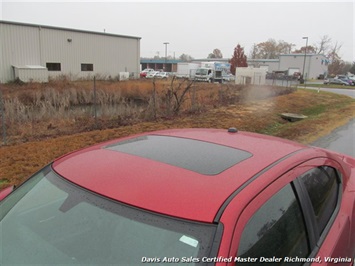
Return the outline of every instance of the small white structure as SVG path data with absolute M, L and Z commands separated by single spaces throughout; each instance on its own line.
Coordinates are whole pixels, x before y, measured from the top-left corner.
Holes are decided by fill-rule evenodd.
M 119 72 L 119 74 L 118 79 L 121 81 L 130 79 L 129 78 L 130 73 L 128 72 Z
M 249 67 L 260 68 L 266 68 L 267 70 L 267 72 L 271 73 L 274 71 L 278 71 L 279 69 L 279 59 L 247 59 L 247 62 Z
M 235 84 L 241 84 L 245 85 L 247 84 L 260 85 L 264 85 L 266 82 L 266 75 L 267 69 L 265 68 L 242 67 L 237 67 L 236 69 L 235 76 Z
M 46 67 L 35 65 L 27 65 L 23 66 L 13 66 L 13 68 L 15 80 L 17 79 L 23 82 L 48 82 L 48 70 Z

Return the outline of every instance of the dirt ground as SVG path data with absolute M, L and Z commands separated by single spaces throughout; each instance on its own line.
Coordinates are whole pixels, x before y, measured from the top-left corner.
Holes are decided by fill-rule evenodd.
M 199 113 L 185 113 L 175 118 L 160 118 L 155 121 L 143 122 L 115 128 L 88 131 L 76 134 L 64 135 L 10 145 L 0 146 L 0 188 L 13 184 L 17 185 L 24 181 L 32 174 L 59 156 L 93 144 L 111 139 L 154 130 L 173 128 L 220 128 L 225 129 L 235 126 L 238 130 L 256 132 L 285 138 L 306 144 L 310 143 L 322 136 L 328 134 L 334 129 L 346 123 L 354 117 L 355 101 L 348 97 L 321 92 L 298 89 L 296 92 L 284 95 L 258 100 L 253 100 L 241 103 L 212 108 Z M 302 114 L 308 116 L 304 120 L 296 122 L 290 122 L 281 118 L 280 114 L 285 112 Z

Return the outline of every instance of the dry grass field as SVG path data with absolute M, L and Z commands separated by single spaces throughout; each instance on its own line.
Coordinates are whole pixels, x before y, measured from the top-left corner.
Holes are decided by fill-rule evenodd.
M 8 144 L 0 147 L 0 188 L 12 184 L 20 184 L 30 175 L 56 158 L 71 151 L 110 139 L 147 131 L 171 128 L 224 128 L 235 127 L 239 130 L 257 132 L 281 137 L 307 144 L 328 133 L 335 128 L 344 124 L 354 117 L 355 101 L 348 97 L 321 92 L 287 88 L 271 87 L 243 87 L 232 84 L 191 84 L 187 81 L 148 81 L 108 82 L 96 82 L 96 103 L 100 108 L 96 119 L 92 116 L 93 96 L 93 82 L 74 82 L 63 80 L 44 85 L 39 84 L 7 85 L 2 88 L 5 104 L 12 113 L 7 114 Z M 284 112 L 306 114 L 309 118 L 296 122 L 289 122 L 279 116 Z M 90 109 L 89 113 L 79 112 L 83 108 Z M 10 107 L 11 102 L 16 107 Z

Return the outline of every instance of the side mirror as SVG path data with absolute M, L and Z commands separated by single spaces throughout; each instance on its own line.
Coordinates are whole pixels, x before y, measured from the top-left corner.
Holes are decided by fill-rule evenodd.
M 15 188 L 15 186 L 13 185 L 1 190 L 0 193 L 0 201 L 2 200 L 10 194 Z

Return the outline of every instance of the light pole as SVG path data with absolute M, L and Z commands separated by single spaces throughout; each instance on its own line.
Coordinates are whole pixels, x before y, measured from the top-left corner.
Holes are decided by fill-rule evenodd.
M 170 42 L 165 42 L 163 43 L 165 46 L 165 62 L 164 71 L 166 71 L 167 63 L 167 46 L 169 43 Z
M 301 39 L 306 39 L 305 56 L 304 54 L 303 72 L 302 77 L 305 83 L 305 69 L 306 57 L 308 42 L 308 37 L 304 37 Z

